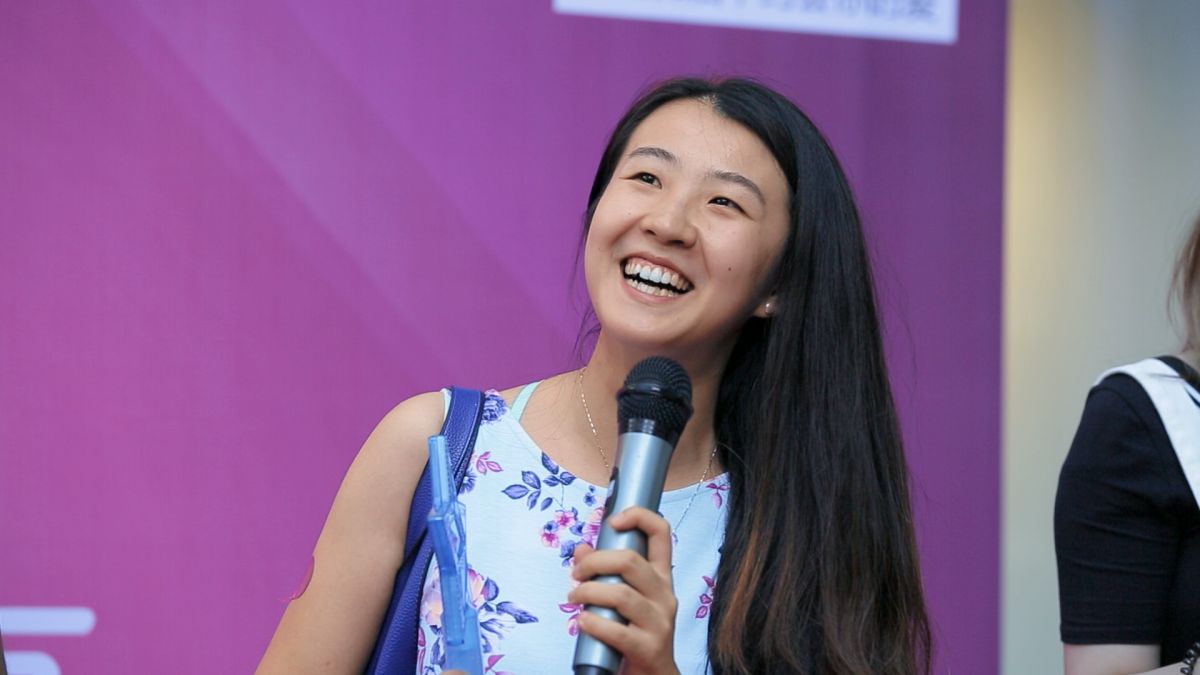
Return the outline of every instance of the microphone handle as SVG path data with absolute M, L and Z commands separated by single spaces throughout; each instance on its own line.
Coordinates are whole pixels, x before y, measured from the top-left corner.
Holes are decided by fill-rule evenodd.
M 618 441 L 618 452 L 605 505 L 605 514 L 597 541 L 597 550 L 632 550 L 645 557 L 647 553 L 647 537 L 641 530 L 616 531 L 607 523 L 610 517 L 632 506 L 640 506 L 656 512 L 659 507 L 667 470 L 674 445 L 655 435 L 639 432 L 627 432 L 620 435 Z M 613 675 L 619 669 L 621 654 L 607 645 L 591 636 L 580 633 L 573 662 L 575 675 Z M 628 622 L 611 608 L 588 605 L 584 610 L 599 616 L 623 623 Z M 615 584 L 624 583 L 620 576 L 604 575 L 594 578 L 598 582 Z

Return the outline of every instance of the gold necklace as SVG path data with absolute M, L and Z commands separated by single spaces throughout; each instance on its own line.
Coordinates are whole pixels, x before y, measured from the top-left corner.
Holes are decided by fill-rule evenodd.
M 604 451 L 591 415 L 590 411 L 583 388 L 583 377 L 586 370 L 586 366 L 581 368 L 577 377 L 577 383 L 579 390 L 580 398 L 597 450 L 600 454 L 606 470 L 610 470 L 611 468 Z
M 590 412 L 583 386 L 583 379 L 586 368 L 586 364 L 579 372 L 577 379 L 581 402 L 598 451 L 607 470 L 611 468 L 605 454 Z M 716 454 L 717 448 L 715 443 L 705 468 L 682 514 L 671 530 L 673 536 L 690 510 L 697 495 L 707 478 Z

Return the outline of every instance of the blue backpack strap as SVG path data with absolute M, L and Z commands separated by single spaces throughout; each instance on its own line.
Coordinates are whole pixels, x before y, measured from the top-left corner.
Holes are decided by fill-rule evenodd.
M 432 506 L 432 488 L 430 472 L 427 464 L 413 494 L 406 537 L 404 561 L 396 577 L 391 600 L 380 630 L 371 660 L 364 672 L 370 675 L 414 673 L 416 665 L 418 623 L 424 578 L 433 553 L 432 541 L 426 536 L 427 517 Z M 483 410 L 483 393 L 476 390 L 453 387 L 450 391 L 450 406 L 440 433 L 446 437 L 456 487 L 460 487 L 468 469 Z
M 483 410 L 483 395 L 481 391 L 452 387 L 450 391 L 450 405 L 440 433 L 445 436 L 456 486 L 461 486 L 467 470 Z M 432 505 L 432 488 L 427 464 L 412 499 L 406 536 L 405 559 L 409 558 L 424 539 L 427 518 Z

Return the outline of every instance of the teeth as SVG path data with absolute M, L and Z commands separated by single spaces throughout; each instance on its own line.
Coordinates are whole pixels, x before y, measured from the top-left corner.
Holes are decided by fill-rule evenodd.
M 690 290 L 691 286 L 681 275 L 662 267 L 640 262 L 627 261 L 624 266 L 624 272 L 627 277 L 635 277 L 653 283 L 670 285 L 677 293 L 653 287 L 646 286 L 652 289 L 644 292 L 661 295 L 655 291 L 663 290 L 666 295 L 676 295 Z M 635 287 L 639 286 L 635 283 Z
M 650 295 L 665 297 L 674 297 L 682 294 L 676 291 L 650 285 L 640 281 L 626 278 L 626 282 L 642 293 Z

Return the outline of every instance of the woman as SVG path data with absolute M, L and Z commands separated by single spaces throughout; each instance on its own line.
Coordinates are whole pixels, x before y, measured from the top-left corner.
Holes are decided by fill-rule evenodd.
M 1185 320 L 1185 343 L 1180 355 L 1147 360 L 1105 372 L 1089 394 L 1082 418 L 1060 476 L 1055 511 L 1055 533 L 1066 675 L 1190 674 L 1200 645 L 1200 469 L 1200 377 L 1195 370 L 1200 364 L 1200 224 L 1198 220 L 1175 267 L 1175 288 Z
M 667 81 L 639 99 L 619 122 L 602 157 L 589 197 L 583 258 L 588 291 L 600 327 L 586 367 L 491 396 L 461 499 L 466 507 L 468 551 L 487 660 L 495 672 L 551 672 L 568 669 L 577 630 L 593 635 L 623 653 L 623 673 L 915 673 L 928 671 L 929 645 L 901 444 L 884 363 L 869 266 L 855 205 L 836 158 L 812 123 L 788 100 L 755 82 L 684 80 Z M 382 421 L 349 470 L 315 550 L 311 584 L 289 605 L 260 667 L 261 672 L 355 672 L 365 663 L 399 565 L 409 501 L 425 458 L 425 438 L 437 431 L 443 417 L 444 395 L 433 392 L 403 402 Z M 611 517 L 616 529 L 641 528 L 649 537 L 648 557 L 591 549 L 616 441 L 614 395 L 631 366 L 648 355 L 667 355 L 682 364 L 692 378 L 694 413 L 677 445 L 668 471 L 661 515 L 636 508 Z M 433 574 L 426 581 L 419 672 L 437 672 L 440 606 Z M 577 611 L 583 603 L 614 607 L 631 622 L 625 627 Z M 621 574 L 628 587 L 586 581 L 598 574 Z

